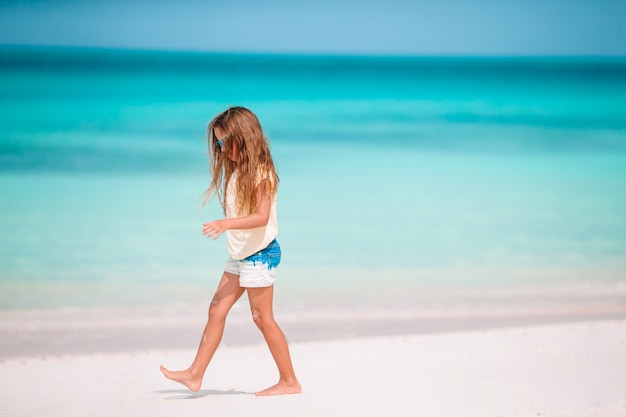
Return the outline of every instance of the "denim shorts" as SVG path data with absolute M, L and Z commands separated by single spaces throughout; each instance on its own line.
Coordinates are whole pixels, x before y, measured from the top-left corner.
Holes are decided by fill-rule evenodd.
M 267 247 L 241 260 L 235 260 L 229 258 L 224 269 L 225 271 L 239 276 L 239 285 L 246 288 L 253 287 L 268 287 L 273 285 L 276 279 L 277 269 L 281 259 L 281 248 L 275 238 Z

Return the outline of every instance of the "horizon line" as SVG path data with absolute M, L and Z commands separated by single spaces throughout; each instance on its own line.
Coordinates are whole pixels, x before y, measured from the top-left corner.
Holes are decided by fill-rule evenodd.
M 318 51 L 262 50 L 235 50 L 184 48 L 173 48 L 118 46 L 84 45 L 63 45 L 16 43 L 0 43 L 0 50 L 14 49 L 67 50 L 97 52 L 160 53 L 205 55 L 258 56 L 268 56 L 321 57 L 354 58 L 486 58 L 507 58 L 511 59 L 518 58 L 522 59 L 545 58 L 577 59 L 586 58 L 626 59 L 626 55 L 614 54 L 561 54 L 501 53 L 486 54 L 466 53 L 410 53 L 360 52 Z

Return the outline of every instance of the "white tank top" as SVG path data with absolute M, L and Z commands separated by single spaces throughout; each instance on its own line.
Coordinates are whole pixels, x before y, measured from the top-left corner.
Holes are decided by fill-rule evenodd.
M 233 260 L 241 260 L 267 247 L 276 237 L 278 233 L 278 227 L 276 211 L 276 194 L 272 200 L 268 224 L 265 226 L 252 229 L 244 229 L 238 230 L 232 229 L 226 231 L 228 251 Z M 238 217 L 236 202 L 237 178 L 237 170 L 232 175 L 227 185 L 226 196 L 226 218 L 232 218 Z M 261 182 L 264 178 L 260 176 L 257 184 Z

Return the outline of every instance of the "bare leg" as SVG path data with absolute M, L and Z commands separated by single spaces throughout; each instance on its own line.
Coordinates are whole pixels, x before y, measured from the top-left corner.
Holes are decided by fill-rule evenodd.
M 160 368 L 166 378 L 173 380 L 182 384 L 194 392 L 200 389 L 205 371 L 222 338 L 227 315 L 233 305 L 241 296 L 246 289 L 239 287 L 239 276 L 230 273 L 224 272 L 209 308 L 208 320 L 194 361 L 188 369 L 181 371 L 170 371 L 162 366 Z
M 262 332 L 279 371 L 279 380 L 277 384 L 262 391 L 256 393 L 257 396 L 264 396 L 286 394 L 295 394 L 301 392 L 301 387 L 295 375 L 290 356 L 288 345 L 285 336 L 274 319 L 273 312 L 273 295 L 274 287 L 254 288 L 247 288 L 253 320 Z

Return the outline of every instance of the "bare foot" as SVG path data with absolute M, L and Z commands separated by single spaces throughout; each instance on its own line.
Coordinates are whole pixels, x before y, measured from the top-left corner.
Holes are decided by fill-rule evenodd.
M 189 370 L 181 371 L 168 371 L 165 367 L 161 365 L 160 369 L 164 376 L 169 379 L 182 384 L 192 391 L 195 392 L 199 391 L 202 383 L 202 376 L 199 376 L 193 373 Z
M 299 382 L 296 381 L 292 383 L 280 380 L 279 383 L 262 391 L 255 393 L 256 396 L 270 396 L 277 395 L 294 394 L 298 394 L 302 392 Z

